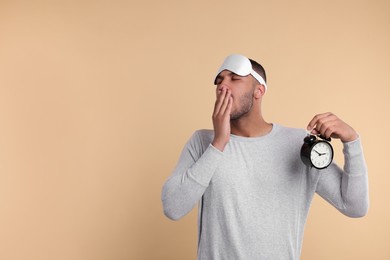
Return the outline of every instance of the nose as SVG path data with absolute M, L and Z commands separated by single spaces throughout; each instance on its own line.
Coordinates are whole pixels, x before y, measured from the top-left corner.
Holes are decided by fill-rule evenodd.
M 219 83 L 218 82 L 217 89 L 220 91 L 222 91 L 222 89 L 230 89 L 230 85 L 228 84 L 229 82 L 227 78 L 222 79 Z
M 217 89 L 217 93 L 221 93 L 224 89 L 226 92 L 230 89 L 226 84 L 221 84 L 219 85 L 218 85 Z

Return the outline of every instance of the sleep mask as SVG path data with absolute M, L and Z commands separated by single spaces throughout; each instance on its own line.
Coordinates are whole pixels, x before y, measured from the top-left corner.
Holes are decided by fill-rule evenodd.
M 250 73 L 260 84 L 264 85 L 266 90 L 267 90 L 267 86 L 264 79 L 255 71 L 253 69 L 250 60 L 246 57 L 242 55 L 236 54 L 232 54 L 225 58 L 225 59 L 218 71 L 215 78 L 214 83 L 216 86 L 216 81 L 217 77 L 222 71 L 227 70 L 228 70 L 240 76 L 248 76 Z

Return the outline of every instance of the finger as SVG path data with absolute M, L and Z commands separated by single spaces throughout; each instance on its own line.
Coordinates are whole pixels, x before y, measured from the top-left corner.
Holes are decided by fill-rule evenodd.
M 307 130 L 319 130 L 319 125 L 323 124 L 323 122 L 325 122 L 327 117 L 328 117 L 333 114 L 329 113 L 324 113 L 315 115 L 311 121 L 309 123 L 307 127 Z M 316 132 L 314 131 L 310 131 L 314 134 Z
M 321 113 L 323 114 L 319 114 L 315 115 L 309 123 L 307 127 L 308 130 L 310 130 L 314 129 L 320 119 L 326 117 L 328 113 Z
M 217 98 L 221 95 L 223 91 L 227 91 L 227 88 L 225 87 L 217 87 L 216 90 L 216 98 Z
M 331 137 L 337 128 L 337 120 L 331 119 L 325 122 L 321 122 L 320 124 L 316 126 L 316 130 L 323 136 L 327 138 Z
M 230 101 L 231 95 L 231 94 L 230 90 L 227 90 L 227 92 L 223 101 L 220 111 L 221 114 L 225 114 L 227 108 Z
M 221 92 L 217 94 L 217 98 L 215 102 L 214 111 L 214 115 L 218 114 L 220 111 L 221 107 L 223 103 L 223 101 L 226 95 L 226 89 L 224 88 L 220 91 Z
M 226 89 L 224 90 L 223 90 L 218 101 L 218 109 L 219 110 L 215 111 L 215 115 L 224 114 L 225 111 L 229 100 L 230 95 L 230 90 Z
M 230 116 L 231 112 L 231 110 L 233 102 L 233 99 L 230 95 L 228 102 L 228 104 L 226 108 L 225 113 L 226 116 Z
M 334 135 L 334 128 L 332 127 L 330 127 L 326 129 L 323 135 L 325 138 L 329 138 L 332 137 L 333 133 Z
M 317 124 L 315 127 L 316 130 L 321 134 L 329 138 L 337 128 L 337 125 L 339 122 L 338 118 L 334 115 L 333 114 L 329 114 L 329 115 L 318 120 Z

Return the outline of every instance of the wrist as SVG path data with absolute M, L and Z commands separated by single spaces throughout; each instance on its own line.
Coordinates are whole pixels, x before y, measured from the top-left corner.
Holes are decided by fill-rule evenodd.
M 340 140 L 344 143 L 351 142 L 357 140 L 359 136 L 356 132 L 354 133 L 349 136 L 342 139 Z
M 211 144 L 213 145 L 211 146 L 215 146 L 214 147 L 222 152 L 223 152 L 227 143 L 228 142 L 223 142 L 216 140 L 214 140 Z
M 344 143 L 349 143 L 355 141 L 359 138 L 359 135 L 354 136 L 356 137 L 340 140 Z

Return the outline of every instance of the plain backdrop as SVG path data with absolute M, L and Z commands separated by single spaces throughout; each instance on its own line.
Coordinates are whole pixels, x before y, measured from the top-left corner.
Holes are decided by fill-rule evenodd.
M 224 58 L 231 53 L 244 54 L 262 63 L 267 70 L 269 90 L 264 98 L 264 116 L 267 121 L 304 129 L 314 114 L 331 111 L 355 128 L 361 135 L 369 171 L 371 209 L 365 218 L 353 219 L 343 216 L 316 194 L 307 222 L 302 252 L 302 260 L 390 259 L 390 211 L 389 140 L 388 136 L 390 104 L 390 2 L 385 0 L 297 1 L 246 0 L 240 1 L 169 0 L 165 1 L 88 1 L 44 0 L 14 1 L 0 0 L 0 260 L 98 260 L 172 260 L 195 259 L 197 246 L 197 208 L 177 222 L 167 219 L 162 212 L 161 189 L 174 167 L 184 144 L 194 131 L 201 128 L 212 128 L 211 115 L 214 102 L 213 76 Z M 335 140 L 336 162 L 343 164 L 342 146 Z

